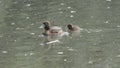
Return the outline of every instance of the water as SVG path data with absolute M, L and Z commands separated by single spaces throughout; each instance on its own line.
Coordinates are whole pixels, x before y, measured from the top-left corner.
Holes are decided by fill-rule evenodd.
M 76 0 L 72 1 L 68 0 L 8 0 L 0 0 L 0 9 L 1 7 L 0 14 L 0 64 L 0 68 L 119 68 L 120 66 L 120 34 L 120 22 L 119 17 L 120 19 L 120 14 L 119 10 L 120 2 L 119 0 Z M 43 30 L 39 28 L 43 21 L 47 20 L 50 21 L 55 25 L 60 25 L 65 31 L 65 26 L 69 23 L 75 24 L 80 26 L 83 30 L 81 30 L 81 32 L 78 36 L 66 37 L 66 36 L 61 39 L 59 43 L 50 44 L 49 46 L 44 46 L 43 42 L 45 42 L 44 38 L 40 36 L 43 31 Z

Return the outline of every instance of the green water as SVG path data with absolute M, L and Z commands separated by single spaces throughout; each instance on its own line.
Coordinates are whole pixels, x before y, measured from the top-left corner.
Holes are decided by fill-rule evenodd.
M 109 1 L 103 0 L 52 0 L 0 0 L 0 68 L 119 68 L 120 66 L 120 13 L 120 1 L 118 0 L 107 0 Z M 48 46 L 44 46 L 40 44 L 44 42 L 44 38 L 38 36 L 42 33 L 43 29 L 38 28 L 42 23 L 42 22 L 46 20 L 50 21 L 55 25 L 60 25 L 65 31 L 65 26 L 70 23 L 78 25 L 82 28 L 81 32 L 78 36 L 66 37 L 66 36 L 62 38 L 60 43 L 51 44 Z

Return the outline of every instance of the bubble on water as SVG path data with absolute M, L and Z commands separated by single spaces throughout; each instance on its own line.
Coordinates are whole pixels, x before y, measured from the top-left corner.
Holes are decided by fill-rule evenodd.
M 11 23 L 11 25 L 15 25 L 15 23 Z
M 30 4 L 26 4 L 27 7 L 28 5 L 28 7 L 32 5 Z
M 70 15 L 71 18 L 75 17 L 73 16 L 75 15 Z
M 34 53 L 30 53 L 30 55 L 34 55 Z
M 60 5 L 64 5 L 64 3 L 60 3 Z
M 25 53 L 24 56 L 25 56 L 29 55 Z
M 30 33 L 31 35 L 35 35 L 35 33 Z
M 120 58 L 120 55 L 115 56 L 119 58 Z
M 111 0 L 105 0 L 108 1 L 113 1 Z
M 89 63 L 87 64 L 93 64 L 93 61 L 91 60 L 87 62 Z
M 15 43 L 17 40 L 14 40 Z
M 107 9 L 110 9 L 112 7 L 108 6 Z
M 64 59 L 64 61 L 67 61 L 67 59 Z
M 29 19 L 31 17 L 26 17 L 26 19 Z
M 66 8 L 71 9 L 70 5 L 69 7 Z
M 120 25 L 117 25 L 117 26 L 119 29 Z
M 57 54 L 63 54 L 65 52 L 57 52 Z
M 76 11 L 72 11 L 74 10 L 70 11 L 70 13 L 76 13 Z
M 8 51 L 2 51 L 2 53 L 8 53 Z
M 67 49 L 70 51 L 74 51 L 74 49 L 72 48 Z
M 104 23 L 109 23 L 109 21 L 105 21 Z

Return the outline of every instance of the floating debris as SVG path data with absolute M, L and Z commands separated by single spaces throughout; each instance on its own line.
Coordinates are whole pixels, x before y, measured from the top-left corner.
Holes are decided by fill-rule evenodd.
M 57 54 L 63 54 L 63 52 L 57 52 Z
M 76 11 L 70 11 L 70 13 L 76 13 Z
M 28 7 L 32 5 L 30 4 L 26 4 L 27 7 L 28 5 Z
M 62 5 L 64 5 L 64 3 L 59 4 Z

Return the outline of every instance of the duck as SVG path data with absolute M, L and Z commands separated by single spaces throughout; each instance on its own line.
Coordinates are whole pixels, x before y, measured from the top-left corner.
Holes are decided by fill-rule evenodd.
M 80 31 L 80 27 L 76 25 L 70 24 L 67 25 L 68 32 L 72 34 L 73 33 L 79 33 Z
M 61 36 L 63 32 L 64 32 L 60 26 L 51 26 L 51 23 L 49 21 L 45 21 L 44 23 L 43 21 L 43 24 L 44 28 L 43 26 L 44 30 L 43 35 L 46 36 Z
M 63 31 L 62 27 L 58 26 L 51 26 L 51 23 L 49 21 L 45 21 L 44 23 L 43 21 L 43 26 L 42 26 L 44 30 L 44 32 L 42 33 L 44 37 L 45 41 L 45 44 L 48 44 L 46 45 L 50 44 L 60 42 L 60 40 L 63 36 L 67 35 L 68 37 L 68 32 Z

